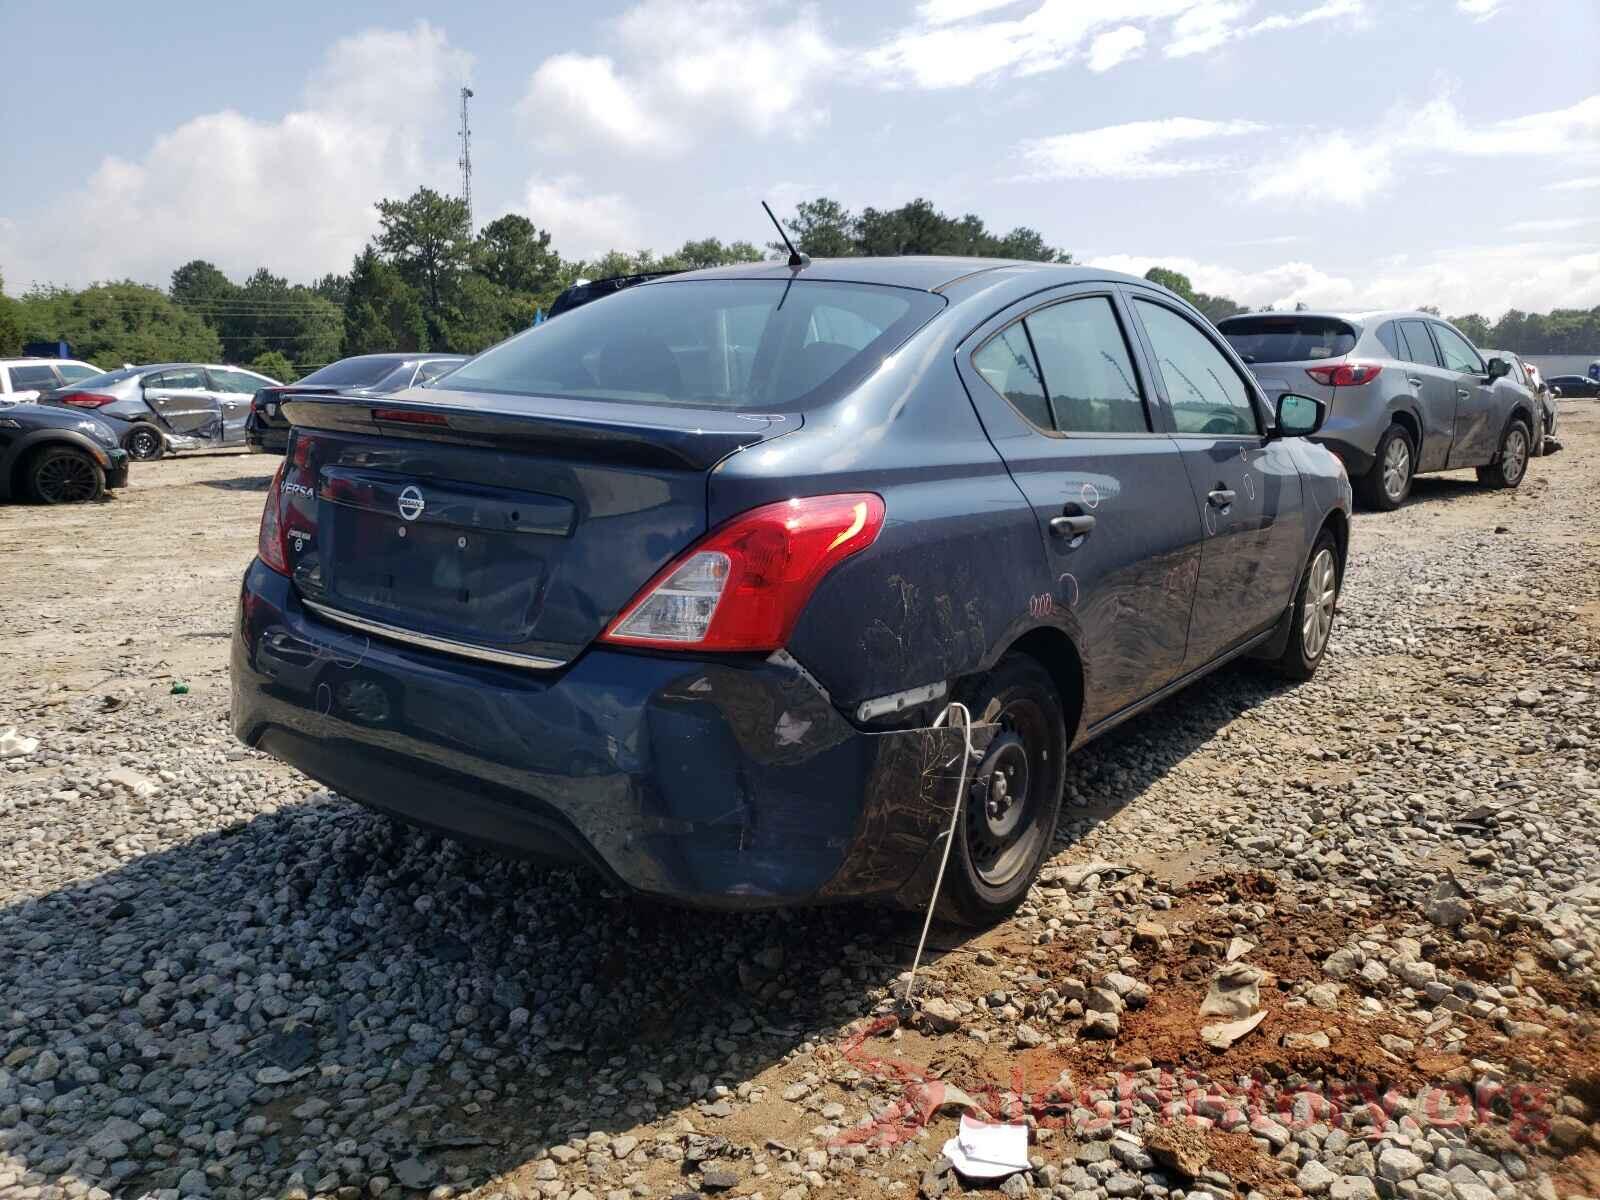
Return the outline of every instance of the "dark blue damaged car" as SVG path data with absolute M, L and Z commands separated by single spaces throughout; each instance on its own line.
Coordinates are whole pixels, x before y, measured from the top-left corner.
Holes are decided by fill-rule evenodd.
M 1307 440 L 1325 416 L 1320 401 L 1286 393 L 1271 406 L 1229 344 L 1183 300 L 1145 281 L 1086 268 L 984 260 L 904 258 L 756 264 L 649 281 L 534 328 L 468 361 L 439 386 L 378 397 L 286 394 L 289 448 L 265 506 L 258 557 L 245 574 L 232 650 L 233 724 L 238 737 L 368 806 L 509 853 L 582 861 L 635 892 L 698 905 L 742 908 L 866 897 L 907 904 L 927 902 L 960 768 L 961 732 L 930 727 L 953 699 L 985 721 L 940 902 L 948 918 L 976 924 L 1002 917 L 1024 897 L 1051 843 L 1069 751 L 1231 659 L 1249 654 L 1303 680 L 1327 650 L 1346 559 L 1351 487 L 1336 457 Z

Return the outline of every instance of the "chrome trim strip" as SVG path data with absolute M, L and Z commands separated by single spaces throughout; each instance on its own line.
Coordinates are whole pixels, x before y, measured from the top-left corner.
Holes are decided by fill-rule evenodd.
M 547 670 L 565 666 L 567 661 L 520 653 L 493 649 L 450 639 L 427 635 L 355 616 L 319 603 L 302 598 L 301 602 L 307 610 L 329 621 L 376 636 L 423 648 L 479 660 L 537 670 Z

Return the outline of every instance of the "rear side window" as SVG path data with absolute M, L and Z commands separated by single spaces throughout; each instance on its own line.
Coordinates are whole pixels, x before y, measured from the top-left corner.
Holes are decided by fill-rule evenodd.
M 368 387 L 380 381 L 397 367 L 397 360 L 390 358 L 353 357 L 328 364 L 297 382 L 309 384 L 319 384 L 340 387 Z
M 1440 362 L 1436 354 L 1425 322 L 1418 320 L 1406 320 L 1397 323 L 1403 353 L 1402 357 L 1418 364 L 1430 366 L 1439 366 Z
M 199 369 L 186 368 L 159 372 L 143 380 L 143 388 L 204 390 L 207 386 L 205 378 Z
M 1449 327 L 1438 323 L 1429 323 L 1433 332 L 1446 369 L 1462 373 L 1483 373 L 1484 368 L 1481 358 L 1476 351 L 1464 338 Z
M 1251 391 L 1222 352 L 1191 321 L 1160 304 L 1138 299 L 1134 300 L 1154 353 L 1172 409 L 1177 433 L 1222 436 L 1259 434 Z
M 1140 433 L 1149 431 L 1148 419 L 1127 345 L 1109 298 L 1089 297 L 1053 305 L 1029 315 L 1024 322 L 1038 356 L 1055 429 L 1077 434 Z
M 636 286 L 538 325 L 487 351 L 450 373 L 449 388 L 457 390 L 760 411 L 801 409 L 851 388 L 879 365 L 884 357 L 945 305 L 940 296 L 904 288 L 799 279 L 683 279 Z
M 1312 361 L 1346 356 L 1357 342 L 1356 330 L 1347 323 L 1333 318 L 1284 314 L 1235 318 L 1224 321 L 1219 328 L 1234 349 L 1247 364 Z
M 973 357 L 974 367 L 990 386 L 1010 403 L 1031 424 L 1042 430 L 1053 429 L 1049 406 L 1040 371 L 1022 322 L 1018 321 L 989 340 Z
M 11 366 L 9 370 L 12 391 L 48 390 L 57 387 L 60 381 L 51 367 L 45 366 Z
M 268 380 L 241 371 L 210 369 L 209 373 L 217 390 L 233 393 L 247 393 L 252 394 L 261 387 L 270 385 Z
M 74 364 L 59 364 L 56 369 L 66 383 L 75 383 L 101 373 L 95 368 Z
M 1394 322 L 1386 322 L 1377 330 L 1377 337 L 1391 358 L 1404 359 L 1408 357 L 1401 348 L 1398 330 Z

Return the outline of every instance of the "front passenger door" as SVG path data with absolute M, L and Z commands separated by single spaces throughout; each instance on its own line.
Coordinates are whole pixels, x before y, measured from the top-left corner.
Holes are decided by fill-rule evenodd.
M 1486 379 L 1486 367 L 1476 349 L 1451 327 L 1440 322 L 1429 322 L 1446 371 L 1452 375 L 1457 401 L 1454 442 L 1449 462 L 1451 468 L 1482 465 L 1490 460 L 1497 450 L 1501 431 L 1496 421 L 1496 391 Z
M 175 434 L 220 443 L 222 439 L 221 404 L 211 392 L 203 370 L 198 367 L 171 368 L 143 378 L 142 387 L 145 400 Z
M 207 372 L 220 406 L 224 442 L 232 444 L 243 441 L 246 422 L 255 392 L 258 388 L 268 385 L 268 380 L 231 369 L 208 368 Z
M 1192 317 L 1158 295 L 1129 288 L 1154 363 L 1205 532 L 1184 669 L 1197 669 L 1274 624 L 1290 604 L 1304 555 L 1304 509 L 1299 472 L 1284 441 L 1266 437 L 1258 391 L 1250 377 Z

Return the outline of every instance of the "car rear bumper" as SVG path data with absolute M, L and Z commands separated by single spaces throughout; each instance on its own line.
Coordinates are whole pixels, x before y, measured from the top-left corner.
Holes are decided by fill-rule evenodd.
M 235 735 L 349 797 L 413 822 L 512 854 L 586 862 L 633 891 L 703 906 L 752 907 L 878 896 L 916 904 L 932 885 L 934 836 L 948 823 L 959 764 L 959 735 L 950 729 L 863 733 L 846 721 L 800 669 L 757 659 L 697 659 L 593 649 L 559 672 L 543 673 L 476 662 L 342 631 L 307 614 L 289 581 L 256 561 L 245 574 L 232 649 L 232 719 Z
M 249 419 L 245 431 L 245 440 L 251 451 L 283 455 L 286 451 L 288 436 L 288 425 L 278 428 L 261 424 L 253 414 Z

